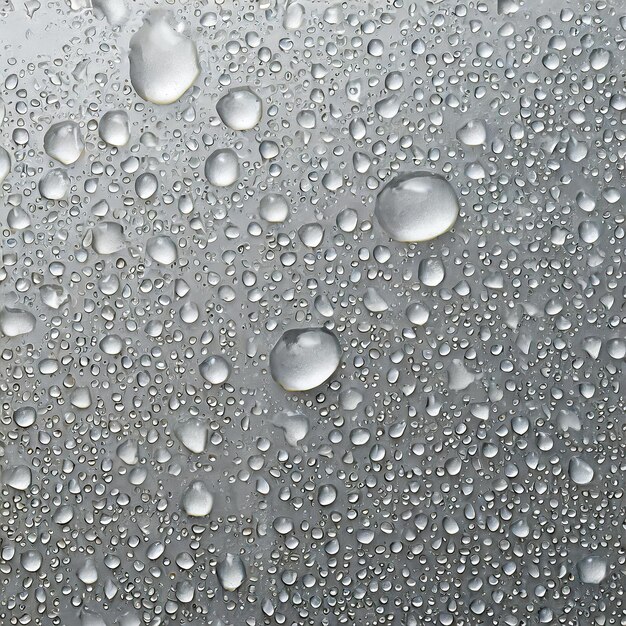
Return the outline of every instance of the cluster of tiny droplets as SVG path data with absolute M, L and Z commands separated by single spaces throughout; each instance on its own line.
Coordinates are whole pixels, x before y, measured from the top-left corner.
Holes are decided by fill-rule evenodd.
M 378 2 L 302 0 L 3 0 L 0 5 L 0 617 L 1 626 L 535 626 L 617 626 L 626 624 L 625 401 L 626 6 L 619 0 L 399 0 Z

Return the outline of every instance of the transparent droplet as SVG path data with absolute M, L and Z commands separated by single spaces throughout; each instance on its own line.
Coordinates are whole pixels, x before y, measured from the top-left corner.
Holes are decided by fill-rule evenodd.
M 135 90 L 143 99 L 156 104 L 169 104 L 180 99 L 195 81 L 200 72 L 200 68 L 197 50 L 194 42 L 183 35 L 172 25 L 172 16 L 165 10 L 153 10 L 147 14 L 141 27 L 131 38 L 129 57 L 131 82 Z
M 205 174 L 209 184 L 218 187 L 227 187 L 234 184 L 238 179 L 240 175 L 240 169 L 238 157 L 232 149 L 222 149 L 214 152 L 207 158 L 205 166 Z
M 289 204 L 285 197 L 280 194 L 271 193 L 266 195 L 260 200 L 259 213 L 260 217 L 266 221 L 272 223 L 281 223 L 285 221 L 289 214 Z
M 211 513 L 213 506 L 213 496 L 205 484 L 201 481 L 193 481 L 184 492 L 182 500 L 182 507 L 185 513 L 191 517 L 206 517 Z
M 202 378 L 213 385 L 219 385 L 227 381 L 231 372 L 229 364 L 223 357 L 218 355 L 214 356 L 211 356 L 206 359 L 200 364 L 199 369 Z
M 341 357 L 341 348 L 339 342 L 333 333 L 323 328 L 306 328 L 302 329 L 292 329 L 285 332 L 273 348 L 270 355 L 270 362 L 271 374 L 275 381 L 288 391 L 306 391 L 319 386 L 331 377 L 339 365 Z
M 128 115 L 125 111 L 119 110 L 113 110 L 105 113 L 101 118 L 99 124 L 99 132 L 101 139 L 110 145 L 118 147 L 124 146 L 130 141 L 130 124 Z
M 54 124 L 49 128 L 44 137 L 44 150 L 49 156 L 65 165 L 70 165 L 76 162 L 81 156 L 85 148 L 83 138 L 78 124 L 73 121 L 65 121 Z
M 227 591 L 235 591 L 246 581 L 246 569 L 242 560 L 239 556 L 227 553 L 224 559 L 217 564 L 216 571 L 218 580 L 223 589 Z
M 247 88 L 238 88 L 231 90 L 219 100 L 216 106 L 217 111 L 223 123 L 233 130 L 238 131 L 248 130 L 253 128 L 260 122 L 262 115 L 262 104 L 261 100 L 254 92 Z
M 394 240 L 402 242 L 419 242 L 434 239 L 452 228 L 457 218 L 459 211 L 458 201 L 451 185 L 441 177 L 430 173 L 420 172 L 398 176 L 385 186 L 378 196 L 376 202 L 375 215 L 383 228 Z

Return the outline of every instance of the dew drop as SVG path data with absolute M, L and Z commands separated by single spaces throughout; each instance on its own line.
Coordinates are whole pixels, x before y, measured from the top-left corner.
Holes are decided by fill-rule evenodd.
M 420 242 L 430 240 L 440 236 L 454 226 L 459 212 L 458 202 L 452 186 L 442 177 L 424 172 L 396 176 L 377 196 L 375 214 L 383 229 L 395 240 L 401 242 Z

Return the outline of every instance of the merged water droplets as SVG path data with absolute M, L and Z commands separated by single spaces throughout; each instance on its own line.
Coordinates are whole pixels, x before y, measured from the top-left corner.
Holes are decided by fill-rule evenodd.
M 485 145 L 487 140 L 487 130 L 485 124 L 480 120 L 470 120 L 457 131 L 457 137 L 464 145 L 472 147 Z
M 64 198 L 68 195 L 71 183 L 69 176 L 62 168 L 54 168 L 47 173 L 39 182 L 39 193 L 45 198 L 51 200 L 60 200 Z
M 91 246 L 96 253 L 103 255 L 111 255 L 123 250 L 126 246 L 123 227 L 119 223 L 113 222 L 108 222 L 104 221 L 99 223 L 92 229 L 90 234 Z
M 35 328 L 36 322 L 36 318 L 30 311 L 18 308 L 3 306 L 0 310 L 0 332 L 9 337 L 15 337 L 28 334 Z

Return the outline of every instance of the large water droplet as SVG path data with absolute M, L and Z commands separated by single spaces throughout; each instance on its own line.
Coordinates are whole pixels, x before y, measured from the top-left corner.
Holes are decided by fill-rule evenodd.
M 276 382 L 289 391 L 304 391 L 312 389 L 320 385 L 330 378 L 339 365 L 341 357 L 341 348 L 339 342 L 333 333 L 323 328 L 288 329 L 275 345 L 270 355 L 270 367 L 272 376 Z
M 0 185 L 2 184 L 10 172 L 11 170 L 11 159 L 10 155 L 6 149 L 0 146 Z
M 487 131 L 484 123 L 480 120 L 470 120 L 462 127 L 457 132 L 457 139 L 467 146 L 478 146 L 486 144 L 487 135 Z
M 225 559 L 218 563 L 216 570 L 218 581 L 225 591 L 234 591 L 242 585 L 246 578 L 246 571 L 244 563 L 240 557 L 227 552 Z
M 255 93 L 246 88 L 233 89 L 219 100 L 216 106 L 217 111 L 223 123 L 233 130 L 239 131 L 251 129 L 260 122 L 262 115 L 262 101 Z
M 388 183 L 379 194 L 376 202 L 375 215 L 383 228 L 394 240 L 402 242 L 420 242 L 434 239 L 452 228 L 458 216 L 459 208 L 456 195 L 451 185 L 442 177 L 426 172 L 399 175 Z
M 594 477 L 594 471 L 590 464 L 579 457 L 572 457 L 569 463 L 568 472 L 573 482 L 579 485 L 585 485 L 590 483 Z
M 280 194 L 271 193 L 266 195 L 261 199 L 259 209 L 259 215 L 266 221 L 272 223 L 281 223 L 285 221 L 289 214 L 289 204 L 285 197 Z
M 44 150 L 50 157 L 66 165 L 72 164 L 79 159 L 84 149 L 84 142 L 78 124 L 72 121 L 65 121 L 54 124 L 49 128 L 44 137 Z
M 599 584 L 606 578 L 607 572 L 607 564 L 604 558 L 596 556 L 589 556 L 578 561 L 577 568 L 580 579 L 583 583 L 590 584 Z
M 146 247 L 146 253 L 150 258 L 158 263 L 166 265 L 174 263 L 178 257 L 178 250 L 176 245 L 172 239 L 164 234 L 150 238 Z
M 213 507 L 213 496 L 205 484 L 198 480 L 191 483 L 184 493 L 182 500 L 182 507 L 186 514 L 192 517 L 204 517 L 209 515 Z
M 44 198 L 51 200 L 60 200 L 66 197 L 69 191 L 70 185 L 70 179 L 64 169 L 56 168 L 49 171 L 39 182 L 39 191 Z
M 99 254 L 106 255 L 113 254 L 121 250 L 125 247 L 124 232 L 122 226 L 115 222 L 101 222 L 92 229 L 92 240 L 91 244 L 94 250 Z
M 133 87 L 142 98 L 155 104 L 167 104 L 177 101 L 194 82 L 200 71 L 199 61 L 195 43 L 178 32 L 170 22 L 170 14 L 162 10 L 154 10 L 147 15 L 141 28 L 131 37 L 129 58 L 130 66 L 130 77 Z
M 217 355 L 206 358 L 200 365 L 199 369 L 201 376 L 208 382 L 214 385 L 219 385 L 225 382 L 230 375 L 230 367 L 227 361 L 222 356 Z
M 9 307 L 3 307 L 0 311 L 0 331 L 8 337 L 15 337 L 29 333 L 35 328 L 36 320 L 35 316 L 28 311 L 21 309 Z
M 207 159 L 205 165 L 205 174 L 208 181 L 211 185 L 218 187 L 226 187 L 235 183 L 239 177 L 240 172 L 239 163 L 236 153 L 230 149 L 221 149 L 212 153 Z
M 126 145 L 130 139 L 130 127 L 128 115 L 125 111 L 115 110 L 104 114 L 100 120 L 99 127 L 99 132 L 101 139 L 110 145 L 118 147 Z

